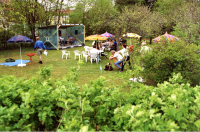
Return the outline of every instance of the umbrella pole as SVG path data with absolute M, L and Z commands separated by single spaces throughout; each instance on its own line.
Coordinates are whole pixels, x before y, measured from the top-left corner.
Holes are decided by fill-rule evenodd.
M 22 61 L 21 50 L 21 43 L 20 46 L 20 51 L 21 63 L 22 65 Z

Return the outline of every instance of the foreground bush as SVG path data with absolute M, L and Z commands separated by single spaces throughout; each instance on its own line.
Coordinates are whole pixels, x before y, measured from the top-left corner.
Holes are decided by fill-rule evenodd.
M 105 77 L 100 77 L 99 79 L 92 81 L 90 85 L 84 85 L 81 90 L 74 83 L 77 75 L 74 67 L 70 73 L 61 79 L 55 80 L 46 76 L 50 74 L 51 67 L 45 67 L 38 72 L 42 77 L 33 76 L 31 79 L 27 80 L 23 78 L 18 79 L 13 76 L 5 76 L 0 79 L 0 131 L 7 131 L 13 130 L 22 131 L 42 131 L 40 130 L 49 131 L 57 130 L 64 131 L 93 131 L 97 130 L 108 131 L 163 131 L 173 130 L 188 131 L 200 130 L 199 110 L 200 108 L 200 87 L 198 86 L 194 88 L 187 84 L 182 83 L 182 78 L 180 74 L 175 75 L 169 81 L 158 85 L 158 87 L 148 86 L 142 84 L 130 82 L 125 82 L 126 92 L 121 91 L 124 88 L 106 87 L 104 85 L 106 81 Z
M 152 47 L 152 49 L 147 55 L 143 56 L 141 60 L 144 68 L 143 77 L 147 78 L 147 81 L 153 82 L 154 85 L 158 84 L 156 83 L 161 83 L 167 80 L 171 77 L 172 77 L 172 73 L 181 73 L 182 76 L 185 81 L 189 81 L 192 86 L 198 85 L 199 84 L 200 70 L 200 47 L 192 44 L 186 44 L 185 42 L 181 41 L 177 41 L 173 43 L 155 43 Z

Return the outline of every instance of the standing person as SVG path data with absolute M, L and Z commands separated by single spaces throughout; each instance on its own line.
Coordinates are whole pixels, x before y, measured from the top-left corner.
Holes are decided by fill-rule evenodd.
M 115 38 L 113 44 L 113 48 L 116 52 L 117 47 L 117 43 Z
M 142 55 L 145 55 L 149 50 L 148 46 L 144 46 L 146 45 L 146 42 L 142 42 L 142 44 L 140 52 Z
M 36 37 L 36 41 L 37 40 L 34 46 L 34 52 L 36 48 L 37 50 L 37 54 L 39 57 L 39 61 L 40 59 L 39 63 L 42 64 L 42 60 L 41 56 L 44 48 L 47 52 L 45 45 L 44 47 L 44 45 L 43 42 L 39 40 L 39 37 Z
M 126 44 L 122 44 L 122 49 L 117 52 L 120 53 L 121 53 L 123 57 L 125 56 L 129 56 L 127 49 L 126 50 L 127 45 Z
M 115 66 L 119 68 L 120 72 L 122 72 L 122 67 L 119 65 L 124 61 L 122 59 L 124 58 L 118 53 L 116 52 L 115 54 L 115 50 L 111 50 L 112 57 L 111 55 L 109 58 L 109 60 L 113 60 L 115 57 L 117 60 L 118 61 L 114 63 Z
M 122 44 L 122 48 L 119 52 L 118 50 L 118 53 L 121 53 L 124 58 L 125 56 L 125 62 L 129 61 L 128 62 L 130 67 L 131 66 L 129 53 L 128 52 L 126 48 L 128 46 L 126 44 Z M 122 66 L 122 72 L 125 64 L 126 63 L 123 63 Z

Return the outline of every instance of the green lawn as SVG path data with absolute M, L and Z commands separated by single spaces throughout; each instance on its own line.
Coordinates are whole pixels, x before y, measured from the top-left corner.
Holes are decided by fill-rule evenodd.
M 34 63 L 35 61 L 35 65 L 33 64 L 28 65 L 24 67 L 19 67 L 15 66 L 9 67 L 11 66 L 0 66 L 1 70 L 0 74 L 0 78 L 3 75 L 14 75 L 17 77 L 22 77 L 27 76 L 25 77 L 29 78 L 34 75 L 39 71 L 39 68 L 49 65 L 53 65 L 52 76 L 50 77 L 57 78 L 61 78 L 67 73 L 70 68 L 70 67 L 77 66 L 78 59 L 74 60 L 74 52 L 72 51 L 77 50 L 84 51 L 84 47 L 76 47 L 74 48 L 66 49 L 71 52 L 70 53 L 70 58 L 66 60 L 67 59 L 62 59 L 62 54 L 61 50 L 48 50 L 48 55 L 46 56 L 43 54 L 42 56 L 43 64 L 39 64 L 39 59 L 37 55 L 36 54 L 33 58 Z M 81 85 L 90 83 L 90 81 L 98 78 L 101 76 L 106 76 L 104 77 L 111 78 L 108 76 L 115 76 L 115 73 L 119 73 L 119 70 L 113 65 L 114 71 L 104 71 L 100 72 L 100 64 L 104 70 L 105 65 L 109 62 L 109 60 L 103 57 L 99 58 L 101 59 L 100 63 L 96 64 L 96 62 L 91 63 L 89 59 L 88 60 L 80 69 L 78 73 L 78 79 L 77 83 L 80 87 Z M 0 63 L 5 62 L 5 59 L 10 58 L 16 59 L 14 60 L 20 59 L 20 50 L 18 47 L 17 49 L 7 50 L 0 51 Z M 22 46 L 22 56 L 23 60 L 27 60 L 31 59 L 25 54 L 30 53 L 36 53 L 36 51 L 33 51 L 33 48 L 23 48 Z M 116 78 L 115 80 L 109 80 L 115 85 L 120 85 L 122 80 L 120 80 Z M 86 45 L 88 46 L 92 46 L 92 41 L 86 41 Z M 110 54 L 111 56 L 111 53 L 107 52 L 109 58 Z M 124 73 L 126 70 L 125 68 Z M 122 73 L 119 74 L 123 74 L 123 71 Z

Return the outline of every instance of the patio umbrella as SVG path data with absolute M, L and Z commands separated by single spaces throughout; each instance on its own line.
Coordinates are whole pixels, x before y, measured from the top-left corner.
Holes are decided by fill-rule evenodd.
M 107 40 L 107 37 L 105 37 L 101 35 L 95 34 L 97 35 L 91 35 L 85 38 L 85 40 Z
M 107 32 L 104 33 L 100 35 L 103 35 L 101 36 L 110 37 L 116 37 L 114 35 Z
M 18 36 L 14 36 L 10 38 L 7 42 L 9 44 L 10 43 L 14 44 L 21 43 L 29 43 L 33 42 L 31 39 L 25 36 L 17 35 Z M 21 49 L 21 44 L 20 46 L 20 54 L 21 60 L 21 64 L 18 65 L 23 66 L 24 66 L 22 63 Z
M 137 34 L 133 33 L 126 33 L 128 34 L 124 34 L 123 37 L 127 36 L 128 37 L 140 38 L 141 36 Z
M 163 39 L 169 42 L 174 42 L 178 40 L 179 40 L 181 39 L 177 37 L 169 34 L 166 32 L 165 34 L 158 37 L 154 39 L 153 38 L 153 42 L 159 42 L 163 41 Z
M 141 36 L 137 34 L 133 33 L 127 33 L 123 35 L 123 37 L 128 36 L 126 37 L 136 38 L 140 38 Z M 130 40 L 130 44 L 131 46 L 131 42 Z

